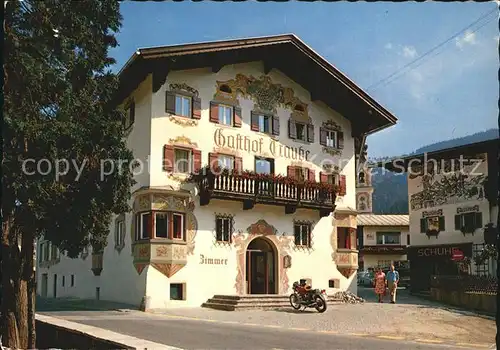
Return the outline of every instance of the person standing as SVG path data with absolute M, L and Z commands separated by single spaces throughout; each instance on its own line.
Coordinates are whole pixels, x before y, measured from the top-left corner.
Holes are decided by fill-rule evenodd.
M 379 267 L 374 277 L 374 282 L 375 292 L 378 296 L 378 301 L 379 303 L 383 303 L 383 296 L 385 295 L 386 291 L 386 277 L 384 273 L 380 267 Z
M 396 300 L 396 296 L 397 288 L 399 281 L 399 275 L 398 271 L 395 270 L 395 266 L 391 263 L 390 270 L 386 276 L 388 288 L 390 292 L 391 300 L 391 304 L 395 304 Z

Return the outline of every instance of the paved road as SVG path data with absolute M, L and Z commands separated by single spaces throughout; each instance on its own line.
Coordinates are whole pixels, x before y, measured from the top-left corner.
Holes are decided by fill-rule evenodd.
M 50 316 L 64 318 L 75 322 L 102 328 L 155 342 L 186 349 L 234 349 L 249 350 L 264 349 L 268 350 L 277 349 L 339 349 L 379 350 L 453 349 L 461 348 L 456 345 L 428 344 L 391 339 L 378 339 L 373 336 L 343 335 L 332 332 L 317 332 L 298 329 L 290 329 L 274 327 L 270 325 L 253 324 L 255 325 L 202 320 L 190 320 L 179 317 L 169 317 L 162 315 L 154 315 L 135 312 L 83 312 L 52 312 Z M 462 348 L 475 348 L 464 345 Z

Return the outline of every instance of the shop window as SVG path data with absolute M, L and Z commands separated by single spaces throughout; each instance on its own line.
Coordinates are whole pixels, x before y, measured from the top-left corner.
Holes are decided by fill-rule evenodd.
M 170 284 L 170 300 L 185 300 L 185 284 L 183 283 L 174 283 Z

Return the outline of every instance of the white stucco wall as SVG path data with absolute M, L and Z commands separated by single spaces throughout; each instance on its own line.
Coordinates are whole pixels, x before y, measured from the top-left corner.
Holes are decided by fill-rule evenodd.
M 407 239 L 409 231 L 409 226 L 402 227 L 384 226 L 376 227 L 378 226 L 363 226 L 363 244 L 369 246 L 373 246 L 377 245 L 377 237 L 376 232 L 400 232 L 401 234 L 400 245 L 404 246 L 408 245 Z M 363 253 L 364 271 L 371 267 L 376 267 L 379 261 L 388 261 L 407 260 L 407 254 L 377 254 Z M 380 245 L 383 246 L 391 246 L 389 245 Z
M 286 293 L 290 293 L 293 282 L 303 279 L 311 279 L 313 288 L 326 289 L 327 293 L 348 289 L 353 292 L 357 293 L 356 274 L 352 275 L 349 280 L 340 274 L 332 258 L 333 249 L 330 243 L 331 235 L 334 228 L 330 217 L 324 217 L 320 219 L 318 213 L 314 211 L 302 209 L 284 219 L 284 209 L 280 207 L 264 205 L 256 205 L 253 210 L 245 211 L 241 210 L 241 204 L 237 202 L 214 200 L 207 206 L 202 207 L 196 206 L 195 213 L 198 221 L 199 229 L 196 236 L 194 254 L 188 257 L 188 264 L 169 279 L 154 268 L 148 267 L 147 295 L 150 299 L 149 307 L 154 309 L 159 308 L 184 306 L 188 307 L 201 305 L 216 294 L 236 295 L 235 282 L 237 275 L 237 255 L 235 246 L 214 246 L 215 213 L 234 214 L 235 231 L 245 231 L 251 225 L 262 219 L 277 229 L 279 234 L 293 236 L 293 219 L 302 220 L 314 220 L 315 224 L 312 234 L 313 238 L 313 248 L 310 252 L 293 249 L 293 239 L 288 253 L 292 258 L 292 266 L 287 270 L 288 282 L 288 289 Z M 186 300 L 169 300 L 169 283 L 186 283 Z M 200 264 L 200 254 L 208 258 L 221 259 L 227 259 L 227 265 L 212 265 Z M 338 279 L 340 283 L 340 289 L 329 288 L 329 279 Z M 275 279 L 279 283 L 282 277 L 279 272 Z M 276 257 L 275 264 L 279 264 L 280 257 Z
M 167 174 L 162 170 L 163 148 L 170 138 L 177 136 L 185 136 L 197 144 L 202 151 L 202 165 L 208 165 L 208 153 L 213 152 L 214 144 L 214 132 L 219 128 L 224 128 L 224 135 L 234 135 L 239 134 L 249 137 L 253 140 L 263 137 L 266 141 L 263 145 L 269 145 L 270 136 L 250 130 L 250 112 L 255 108 L 252 100 L 239 97 L 240 105 L 242 112 L 242 128 L 237 128 L 225 126 L 209 122 L 209 107 L 216 91 L 216 81 L 223 81 L 234 79 L 237 73 L 259 77 L 263 74 L 263 65 L 260 61 L 254 63 L 229 65 L 224 67 L 215 75 L 210 68 L 197 69 L 186 71 L 175 71 L 170 73 L 165 84 L 153 96 L 151 136 L 151 186 L 164 186 L 172 182 L 167 178 Z M 309 105 L 308 111 L 315 127 L 315 140 L 314 144 L 301 143 L 288 138 L 288 122 L 291 111 L 281 108 L 277 110 L 280 121 L 280 128 L 279 143 L 287 146 L 302 147 L 310 152 L 311 161 L 307 165 L 316 170 L 316 180 L 318 180 L 322 161 L 329 158 L 329 164 L 341 165 L 342 160 L 341 174 L 346 175 L 347 194 L 342 198 L 338 198 L 337 204 L 342 207 L 347 206 L 355 209 L 355 181 L 354 140 L 351 136 L 351 126 L 348 120 L 322 103 L 311 103 L 310 95 L 307 91 L 278 71 L 272 70 L 269 74 L 273 82 L 293 89 L 296 96 Z M 165 112 L 165 95 L 170 83 L 185 83 L 198 91 L 201 99 L 202 113 L 197 127 L 185 127 L 169 121 L 169 114 Z M 341 157 L 337 156 L 333 157 L 322 152 L 322 147 L 319 143 L 319 128 L 322 122 L 332 118 L 342 127 L 344 134 L 344 146 Z M 286 175 L 287 167 L 292 160 L 281 157 L 275 157 L 275 173 Z M 254 170 L 254 157 L 260 154 L 241 153 L 244 169 Z

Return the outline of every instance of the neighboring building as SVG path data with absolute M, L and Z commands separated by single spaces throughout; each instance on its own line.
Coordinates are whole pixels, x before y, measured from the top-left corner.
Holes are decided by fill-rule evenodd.
M 478 263 L 475 257 L 484 247 L 485 241 L 491 241 L 490 229 L 484 229 L 489 225 L 495 230 L 497 225 L 498 211 L 498 159 L 499 139 L 486 141 L 422 154 L 409 156 L 390 164 L 385 164 L 386 168 L 393 171 L 404 169 L 408 174 L 408 187 L 411 247 L 408 252 L 411 271 L 411 290 L 416 291 L 427 291 L 430 287 L 430 276 L 464 273 L 483 275 L 495 275 L 496 262 L 491 259 Z M 458 264 L 453 260 L 460 260 L 462 256 L 467 259 L 471 259 L 471 264 Z
M 134 211 L 115 218 L 111 226 L 108 244 L 103 253 L 86 251 L 79 260 L 45 253 L 37 271 L 43 277 L 39 293 L 51 296 L 93 297 L 142 305 L 144 310 L 180 306 L 199 306 L 216 294 L 290 294 L 293 281 L 308 280 L 316 288 L 324 288 L 330 293 L 340 290 L 356 291 L 356 271 L 358 267 L 356 240 L 355 165 L 367 135 L 395 124 L 397 119 L 294 35 L 278 36 L 140 49 L 132 57 L 121 71 L 120 100 L 127 112 L 128 144 L 137 158 L 147 163 L 148 170 L 136 175 L 131 202 Z M 199 171 L 210 163 L 238 171 L 236 176 Z M 200 174 L 196 183 L 185 183 L 193 171 Z M 296 184 L 302 180 L 311 180 L 307 189 Z M 330 183 L 338 186 L 338 194 L 331 190 Z
M 364 270 L 379 267 L 387 268 L 393 263 L 406 261 L 407 248 L 410 243 L 409 232 L 409 215 L 397 215 L 393 214 L 389 215 L 373 213 L 373 202 L 372 169 L 368 167 L 363 162 L 364 166 L 363 165 L 358 173 L 356 192 L 357 192 L 357 209 L 359 213 L 357 217 L 357 229 L 359 269 Z

